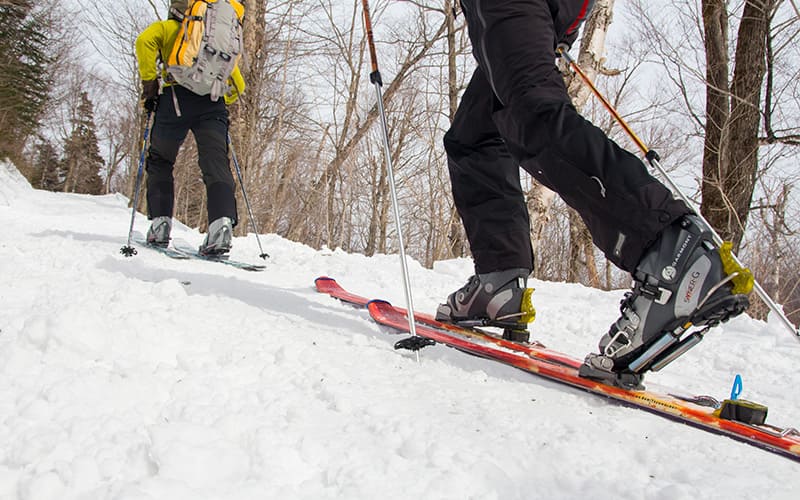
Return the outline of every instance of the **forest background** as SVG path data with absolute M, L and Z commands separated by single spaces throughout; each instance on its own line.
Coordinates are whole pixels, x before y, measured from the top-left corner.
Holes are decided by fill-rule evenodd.
M 800 217 L 795 189 L 800 173 L 800 16 L 797 0 L 737 1 L 599 0 L 571 53 L 645 143 L 660 154 L 662 167 L 724 238 L 733 241 L 738 254 L 796 325 L 800 320 Z M 249 88 L 231 109 L 231 137 L 254 218 L 251 222 L 239 190 L 240 235 L 255 227 L 318 248 L 325 246 L 368 255 L 398 251 L 374 92 L 369 80 L 370 69 L 360 0 L 246 0 L 245 55 L 241 67 Z M 0 155 L 12 160 L 37 189 L 95 194 L 119 192 L 133 199 L 146 118 L 139 104 L 140 85 L 133 48 L 135 38 L 149 23 L 166 17 L 167 0 L 70 0 L 50 5 L 29 0 L 0 0 Z M 403 233 L 409 255 L 428 267 L 438 260 L 470 255 L 461 224 L 453 207 L 442 140 L 474 66 L 464 20 L 455 0 L 373 0 L 371 4 Z M 609 264 L 595 248 L 578 217 L 555 196 L 521 171 L 530 209 L 537 278 L 582 283 L 604 289 L 627 287 L 629 277 Z M 191 133 L 176 163 L 176 218 L 191 227 L 205 227 L 205 194 Z M 622 145 L 639 154 L 630 138 L 565 67 L 570 94 L 582 113 Z M 756 302 L 749 313 L 763 318 L 767 308 Z

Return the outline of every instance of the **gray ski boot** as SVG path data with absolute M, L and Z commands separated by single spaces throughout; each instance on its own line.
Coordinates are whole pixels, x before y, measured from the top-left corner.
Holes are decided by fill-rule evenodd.
M 156 246 L 165 248 L 169 245 L 172 221 L 172 217 L 166 216 L 160 216 L 153 219 L 146 236 L 146 240 L 148 245 Z
M 753 287 L 752 275 L 736 263 L 730 252 L 730 244 L 724 244 L 721 249 L 713 241 L 712 235 L 698 217 L 692 215 L 683 217 L 665 229 L 645 254 L 635 270 L 633 290 L 626 294 L 621 304 L 621 316 L 599 342 L 599 354 L 589 354 L 579 371 L 581 376 L 628 388 L 640 388 L 644 372 L 648 370 L 658 371 L 699 342 L 708 329 L 742 313 L 750 304 L 747 296 Z M 689 334 L 688 330 L 693 327 L 703 327 Z
M 208 231 L 205 239 L 198 252 L 202 255 L 207 256 L 222 256 L 230 251 L 232 244 L 232 233 L 233 223 L 231 219 L 227 217 L 220 217 L 209 224 Z
M 527 277 L 531 272 L 527 269 L 518 268 L 482 274 L 473 275 L 463 287 L 448 296 L 446 303 L 437 307 L 436 320 L 456 324 L 467 327 L 484 326 L 492 326 L 504 329 L 503 338 L 517 342 L 528 342 L 529 338 L 528 324 L 534 320 L 535 314 L 530 297 L 533 290 L 526 288 Z

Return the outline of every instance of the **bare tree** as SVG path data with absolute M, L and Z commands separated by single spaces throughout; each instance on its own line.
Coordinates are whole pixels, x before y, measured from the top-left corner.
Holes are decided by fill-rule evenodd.
M 743 2 L 734 6 L 718 0 L 701 1 L 699 11 L 692 2 L 678 1 L 649 3 L 634 2 L 637 18 L 653 56 L 668 68 L 665 75 L 673 80 L 687 119 L 696 126 L 695 133 L 703 138 L 702 179 L 702 213 L 724 238 L 732 241 L 736 249 L 740 249 L 747 225 L 751 202 L 758 177 L 767 171 L 759 166 L 759 160 L 765 153 L 763 146 L 778 143 L 791 144 L 798 129 L 796 114 L 786 110 L 797 110 L 796 95 L 797 57 L 798 18 L 794 3 L 777 0 Z M 706 101 L 698 100 L 700 84 Z M 776 62 L 784 71 L 775 71 Z M 671 22 L 665 26 L 668 15 Z M 765 132 L 760 127 L 763 120 Z
M 612 20 L 614 0 L 598 0 L 586 22 L 581 41 L 578 63 L 584 72 L 593 81 L 598 73 L 611 73 L 604 68 L 605 38 Z M 600 287 L 600 276 L 597 270 L 594 248 L 591 236 L 586 226 L 580 217 L 574 210 L 570 210 L 570 266 L 567 280 L 571 282 L 579 281 L 580 268 L 586 269 L 588 284 L 595 287 Z M 572 74 L 568 73 L 568 92 L 576 108 L 580 110 L 590 98 L 591 92 L 587 85 Z
M 89 53 L 83 59 L 84 82 L 91 83 L 89 91 L 97 97 L 99 133 L 106 155 L 105 185 L 107 190 L 117 190 L 125 192 L 132 201 L 145 120 L 144 113 L 137 107 L 140 89 L 134 42 L 139 33 L 151 23 L 166 14 L 169 0 L 148 0 L 144 6 L 138 3 L 124 2 L 115 6 L 113 15 L 85 15 L 84 19 Z M 84 13 L 106 13 L 109 9 L 107 2 L 88 0 Z M 179 161 L 176 165 L 176 172 L 188 167 Z M 138 210 L 143 209 L 145 197 L 141 195 Z M 111 64 L 102 63 L 110 60 Z
M 343 26 L 337 25 L 334 6 L 330 3 L 325 3 L 325 11 L 330 27 L 319 40 L 327 46 L 325 53 L 333 56 L 337 61 L 327 78 L 334 84 L 334 103 L 341 102 L 340 111 L 332 125 L 325 128 L 328 139 L 333 146 L 334 154 L 310 187 L 301 213 L 297 215 L 288 235 L 294 239 L 299 239 L 311 229 L 308 224 L 309 214 L 323 214 L 324 234 L 317 237 L 318 242 L 333 245 L 336 240 L 336 216 L 334 212 L 334 200 L 346 166 L 352 159 L 357 147 L 373 126 L 378 116 L 377 106 L 372 105 L 365 116 L 361 116 L 358 105 L 364 82 L 363 71 L 365 56 L 365 40 L 360 25 L 359 2 L 354 2 L 347 15 L 348 23 Z M 400 58 L 391 81 L 383 91 L 384 103 L 389 113 L 396 94 L 403 88 L 404 82 L 427 55 L 446 30 L 445 19 L 437 26 L 428 27 L 425 16 L 416 16 L 420 26 L 416 36 L 403 43 L 402 50 L 398 50 Z M 373 5 L 373 20 L 379 20 L 385 4 Z M 341 99 L 337 96 L 343 89 L 346 93 Z M 384 54 L 384 62 L 390 61 Z M 393 37 L 402 41 L 402 37 Z
M 737 34 L 733 76 L 729 76 L 728 6 L 722 0 L 703 0 L 702 12 L 706 43 L 707 79 L 706 136 L 703 166 L 703 196 L 702 213 L 723 238 L 732 241 L 736 250 L 741 244 L 750 210 L 750 203 L 755 185 L 758 161 L 761 95 L 766 69 L 767 40 L 772 19 L 779 2 L 775 0 L 747 0 L 744 4 Z
M 800 253 L 792 242 L 796 237 L 800 228 L 797 222 L 797 210 L 790 205 L 792 183 L 782 182 L 771 186 L 762 185 L 762 191 L 766 193 L 753 207 L 761 222 L 758 233 L 758 239 L 763 243 L 748 252 L 748 263 L 753 272 L 763 277 L 760 283 L 769 291 L 772 298 L 777 304 L 786 304 L 784 309 L 789 319 L 796 323 L 800 322 L 800 266 Z M 760 301 L 753 301 L 749 313 L 756 317 L 765 318 L 770 309 Z

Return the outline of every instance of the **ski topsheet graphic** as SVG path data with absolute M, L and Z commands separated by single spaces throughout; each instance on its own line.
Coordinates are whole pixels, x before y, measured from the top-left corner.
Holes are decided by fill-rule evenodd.
M 800 431 L 793 428 L 773 426 L 765 423 L 766 408 L 751 403 L 727 400 L 722 402 L 710 396 L 685 395 L 681 391 L 652 386 L 642 390 L 628 390 L 578 376 L 578 369 L 583 361 L 542 346 L 514 343 L 480 330 L 468 329 L 436 321 L 432 316 L 416 313 L 415 328 L 418 339 L 411 337 L 396 343 L 396 347 L 417 346 L 419 339 L 443 344 L 468 353 L 506 364 L 535 375 L 614 400 L 625 405 L 643 410 L 717 434 L 721 434 L 800 462 Z M 407 334 L 409 328 L 406 311 L 383 300 L 371 300 L 345 290 L 333 278 L 321 277 L 316 279 L 317 290 L 353 305 L 367 308 L 371 316 L 377 323 Z

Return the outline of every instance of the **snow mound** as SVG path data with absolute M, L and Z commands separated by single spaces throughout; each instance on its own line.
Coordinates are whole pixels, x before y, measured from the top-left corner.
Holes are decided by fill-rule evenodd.
M 18 170 L 14 164 L 5 159 L 0 161 L 0 206 L 9 206 L 14 199 L 18 197 L 20 193 L 33 190 L 33 189 L 27 180 Z

